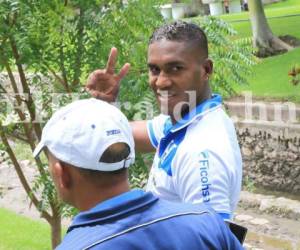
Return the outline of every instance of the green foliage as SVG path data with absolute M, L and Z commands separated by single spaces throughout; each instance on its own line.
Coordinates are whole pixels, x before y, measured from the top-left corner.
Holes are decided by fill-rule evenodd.
M 153 7 L 153 1 L 148 0 L 132 1 L 127 5 L 122 5 L 119 0 L 109 1 L 91 1 L 75 0 L 71 1 L 4 0 L 0 1 L 0 64 L 1 70 L 7 70 L 7 63 L 16 74 L 24 70 L 30 90 L 35 102 L 35 110 L 40 119 L 38 122 L 45 122 L 56 109 L 74 100 L 87 96 L 81 90 L 87 75 L 96 68 L 104 68 L 110 48 L 115 45 L 119 50 L 119 62 L 118 67 L 128 61 L 131 63 L 131 72 L 122 85 L 120 98 L 122 102 L 130 101 L 131 107 L 124 110 L 131 119 L 144 108 L 134 105 L 145 97 L 144 93 L 148 90 L 146 66 L 146 55 L 148 38 L 153 29 L 161 24 L 162 19 L 157 9 Z M 42 158 L 42 168 L 46 175 L 38 175 L 32 187 L 32 194 L 41 194 L 38 210 L 49 210 L 52 202 L 56 203 L 57 196 L 47 169 L 46 159 Z M 16 102 L 13 98 L 9 102 L 1 103 L 1 121 L 5 122 L 5 134 L 20 145 L 17 141 L 19 137 L 27 139 L 23 124 L 19 124 L 20 118 L 14 109 Z M 136 170 L 134 182 L 139 178 L 145 179 L 146 170 L 142 159 L 139 155 L 137 163 L 132 169 Z M 1 80 L 1 93 L 12 92 L 12 86 L 4 84 L 10 80 L 6 78 Z M 69 207 L 58 204 L 63 215 L 71 215 L 77 212 Z M 15 153 L 19 160 L 28 156 L 28 152 L 16 148 Z M 25 105 L 24 111 L 30 128 L 34 125 Z M 60 93 L 60 96 L 53 97 L 53 93 Z M 144 182 L 134 186 L 144 185 Z M 19 92 L 23 92 L 19 85 Z M 11 47 L 13 41 L 15 48 Z
M 133 104 L 137 103 L 144 98 L 145 93 L 150 92 L 148 85 L 148 79 L 147 64 L 146 60 L 147 56 L 148 39 L 155 28 L 161 25 L 163 21 L 157 9 L 152 6 L 158 4 L 162 1 L 141 0 L 143 1 L 130 1 L 130 4 L 126 8 L 120 9 L 115 9 L 106 15 L 102 25 L 110 28 L 105 34 L 98 34 L 104 36 L 107 41 L 103 49 L 101 54 L 106 55 L 112 45 L 119 49 L 120 55 L 117 68 L 120 68 L 125 62 L 130 62 L 131 66 L 128 77 L 122 81 L 121 90 L 120 101 L 123 102 L 129 101 Z M 102 67 L 105 65 L 107 58 L 102 56 L 102 62 L 95 67 Z M 134 111 L 127 113 L 131 119 Z
M 32 192 L 35 193 L 41 190 L 41 197 L 38 208 L 37 209 L 41 211 L 45 211 L 49 210 L 50 206 L 50 202 L 55 202 L 57 198 L 57 193 L 56 195 L 54 184 L 50 177 L 50 173 L 48 171 L 48 165 L 43 163 L 43 167 L 47 174 L 45 176 L 41 175 L 38 175 L 35 179 L 34 184 L 32 188 Z
M 5 146 L 3 144 L 1 140 L 0 142 L 0 164 L 7 159 L 7 155 L 5 150 Z
M 209 55 L 212 59 L 214 63 L 214 75 L 210 82 L 214 91 L 223 94 L 223 96 L 229 96 L 235 93 L 233 86 L 236 85 L 247 84 L 247 77 L 251 72 L 251 66 L 255 64 L 254 56 L 252 54 L 251 39 L 243 39 L 233 40 L 232 38 L 237 32 L 227 23 L 217 18 L 211 16 L 207 16 L 202 19 L 198 19 L 197 23 L 204 29 L 207 35 L 209 43 Z
M 254 182 L 251 178 L 248 177 L 250 176 L 245 176 L 243 179 L 243 186 L 244 190 L 251 192 L 255 192 L 256 188 Z
M 132 188 L 144 188 L 146 185 L 148 177 L 149 168 L 150 167 L 145 164 L 145 160 L 147 159 L 147 156 L 139 154 L 136 156 L 135 164 L 129 168 L 130 182 L 131 189 Z M 151 161 L 153 158 L 153 154 L 151 154 Z
M 56 203 L 57 197 L 58 199 L 57 194 L 55 190 L 54 184 L 51 178 L 50 179 L 50 174 L 48 171 L 48 167 L 47 163 L 43 165 L 45 171 L 46 171 L 47 175 L 45 176 L 38 175 L 35 179 L 34 182 L 32 189 L 33 192 L 37 192 L 41 191 L 41 198 L 39 204 L 40 205 L 36 208 L 40 211 L 46 211 L 50 209 L 50 202 Z M 63 217 L 67 217 L 71 218 L 72 217 L 78 213 L 77 209 L 68 205 L 69 204 L 59 203 L 59 209 L 62 216 Z

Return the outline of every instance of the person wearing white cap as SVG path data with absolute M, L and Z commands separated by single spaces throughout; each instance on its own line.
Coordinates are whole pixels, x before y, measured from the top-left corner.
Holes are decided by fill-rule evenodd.
M 34 156 L 38 157 L 43 150 L 48 154 L 49 162 L 49 169 L 59 195 L 62 200 L 77 208 L 80 212 L 73 220 L 64 239 L 57 249 L 68 249 L 72 250 L 83 249 L 129 249 L 190 249 L 242 249 L 241 245 L 220 217 L 211 209 L 203 205 L 179 204 L 161 200 L 151 193 L 140 190 L 130 190 L 128 179 L 128 168 L 134 161 L 135 156 L 132 132 L 126 117 L 115 107 L 102 101 L 94 99 L 75 101 L 56 112 L 44 127 L 41 140 L 34 152 Z

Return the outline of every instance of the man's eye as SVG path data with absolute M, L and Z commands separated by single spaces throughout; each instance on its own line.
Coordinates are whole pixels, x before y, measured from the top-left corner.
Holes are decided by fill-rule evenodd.
M 149 66 L 149 71 L 152 73 L 150 74 L 157 75 L 160 73 L 160 69 L 158 67 L 154 66 Z
M 181 70 L 182 70 L 183 67 L 179 66 L 174 66 L 170 69 L 174 72 L 177 72 Z

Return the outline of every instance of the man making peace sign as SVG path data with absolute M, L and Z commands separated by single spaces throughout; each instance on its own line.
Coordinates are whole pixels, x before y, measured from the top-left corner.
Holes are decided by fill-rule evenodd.
M 209 84 L 209 78 L 213 70 L 213 63 L 208 56 L 208 47 L 206 35 L 197 25 L 184 22 L 177 22 L 161 26 L 154 32 L 149 41 L 148 54 L 149 83 L 155 95 L 160 108 L 161 114 L 150 121 L 136 121 L 131 123 L 137 152 L 147 152 L 156 151 L 148 182 L 147 189 L 163 199 L 176 202 L 195 203 L 206 203 L 210 205 L 226 220 L 231 219 L 237 204 L 241 187 L 242 171 L 242 161 L 234 127 L 232 122 L 223 110 L 221 96 L 212 94 Z M 106 69 L 97 70 L 90 75 L 87 84 L 87 88 L 94 97 L 110 102 L 115 101 L 118 95 L 120 80 L 129 72 L 130 64 L 124 64 L 119 73 L 115 73 L 115 66 L 117 58 L 117 49 L 112 47 Z

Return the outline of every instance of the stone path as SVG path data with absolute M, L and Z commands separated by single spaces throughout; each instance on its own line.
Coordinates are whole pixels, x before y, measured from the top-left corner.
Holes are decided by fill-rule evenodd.
M 300 249 L 300 221 L 293 220 L 279 217 L 272 214 L 259 214 L 257 210 L 249 209 L 246 210 L 240 207 L 239 207 L 236 215 L 234 219 L 236 223 L 240 224 L 248 228 L 248 233 L 245 242 L 244 246 L 248 249 L 254 250 L 254 249 L 277 250 L 277 249 L 298 250 Z
M 246 249 L 258 249 L 275 250 L 279 249 L 296 250 L 300 250 L 300 202 L 298 201 L 285 198 L 268 195 L 255 194 L 243 191 L 241 194 L 240 202 L 234 219 L 237 223 L 245 226 L 248 228 L 249 232 L 246 239 L 245 245 Z

